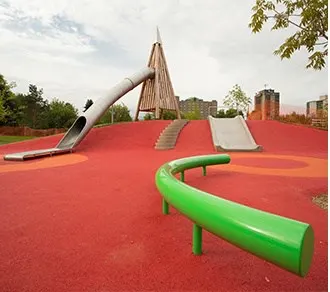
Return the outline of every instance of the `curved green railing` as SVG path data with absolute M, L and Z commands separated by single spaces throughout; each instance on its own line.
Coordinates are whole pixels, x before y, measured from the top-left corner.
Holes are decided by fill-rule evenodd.
M 206 173 L 206 165 L 226 164 L 230 162 L 230 156 L 222 154 L 190 157 L 176 160 L 166 163 L 159 168 L 155 177 L 157 187 L 163 197 L 163 214 L 169 214 L 169 204 L 193 221 L 193 254 L 202 254 L 202 228 L 243 249 L 284 269 L 303 277 L 307 274 L 312 260 L 314 245 L 314 233 L 312 227 L 308 224 L 255 209 L 215 196 L 192 187 L 184 183 L 184 171 L 191 168 L 202 167 L 204 176 Z M 181 181 L 177 180 L 174 175 L 181 172 Z

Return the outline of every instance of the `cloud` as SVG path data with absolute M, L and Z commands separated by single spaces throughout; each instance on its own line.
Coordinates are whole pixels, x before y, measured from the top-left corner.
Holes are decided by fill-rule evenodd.
M 305 69 L 308 54 L 304 51 L 296 53 L 291 60 L 282 61 L 272 53 L 290 33 L 290 30 L 270 32 L 268 26 L 262 33 L 252 34 L 248 26 L 254 1 L 244 1 L 238 6 L 236 2 L 208 0 L 201 1 L 183 0 L 154 1 L 108 0 L 54 0 L 18 0 L 0 1 L 0 32 L 1 38 L 0 55 L 1 73 L 10 81 L 16 81 L 18 91 L 27 91 L 29 82 L 44 88 L 45 96 L 50 99 L 56 97 L 71 102 L 81 111 L 87 98 L 95 99 L 106 94 L 111 87 L 123 79 L 146 65 L 152 44 L 156 37 L 155 28 L 159 25 L 169 68 L 175 93 L 183 98 L 197 96 L 208 100 L 217 99 L 219 104 L 234 84 L 238 83 L 251 97 L 266 84 L 280 92 L 282 103 L 304 107 L 306 101 L 327 93 L 327 70 L 319 72 Z M 140 88 L 136 88 L 118 102 L 124 102 L 134 113 Z

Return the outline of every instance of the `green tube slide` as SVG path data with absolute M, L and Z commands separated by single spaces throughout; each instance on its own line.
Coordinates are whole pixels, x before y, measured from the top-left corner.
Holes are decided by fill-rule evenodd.
M 170 204 L 193 222 L 193 251 L 195 255 L 201 253 L 201 230 L 204 229 L 244 250 L 302 277 L 306 275 L 310 267 L 312 259 L 314 246 L 314 233 L 312 227 L 308 224 L 262 211 L 221 198 L 194 188 L 184 183 L 184 171 L 193 168 L 202 167 L 204 176 L 206 172 L 206 165 L 228 164 L 231 158 L 227 155 L 208 155 L 191 157 L 175 160 L 162 165 L 158 170 L 155 177 L 157 187 L 163 198 L 163 213 L 168 214 Z M 181 173 L 181 181 L 175 178 L 175 173 Z

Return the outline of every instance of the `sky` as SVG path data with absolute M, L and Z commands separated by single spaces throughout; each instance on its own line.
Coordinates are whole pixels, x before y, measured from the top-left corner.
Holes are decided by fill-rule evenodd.
M 146 66 L 152 45 L 156 40 L 156 25 L 160 30 L 163 46 L 175 94 L 184 99 L 194 96 L 208 100 L 216 99 L 221 107 L 223 99 L 235 84 L 239 84 L 249 97 L 253 98 L 255 93 L 267 87 L 279 92 L 283 108 L 304 109 L 307 101 L 317 99 L 328 91 L 327 68 L 320 71 L 305 68 L 308 55 L 304 50 L 295 53 L 292 59 L 283 61 L 273 53 L 294 30 L 270 31 L 271 25 L 266 25 L 261 33 L 253 34 L 248 26 L 252 14 L 251 9 L 256 1 L 178 0 L 78 0 L 0 0 L 0 73 L 9 81 L 15 81 L 17 85 L 15 92 L 27 92 L 29 83 L 35 84 L 44 90 L 44 98 L 51 100 L 55 97 L 75 105 L 81 112 L 88 98 L 95 100 L 105 95 L 118 82 Z M 129 107 L 131 114 L 135 113 L 141 86 L 139 86 L 119 100 Z

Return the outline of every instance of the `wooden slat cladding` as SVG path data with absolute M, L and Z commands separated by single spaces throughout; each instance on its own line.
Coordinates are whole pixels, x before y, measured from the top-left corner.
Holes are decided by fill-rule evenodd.
M 159 118 L 160 112 L 163 110 L 169 110 L 176 111 L 179 119 L 180 117 L 179 106 L 176 98 L 174 92 L 167 66 L 165 56 L 162 47 L 160 43 L 157 42 L 153 45 L 149 59 L 148 66 L 155 69 L 155 76 L 153 79 L 149 79 L 144 82 L 143 83 L 139 99 L 136 116 L 136 120 L 140 111 L 151 111 L 156 113 L 156 118 Z

